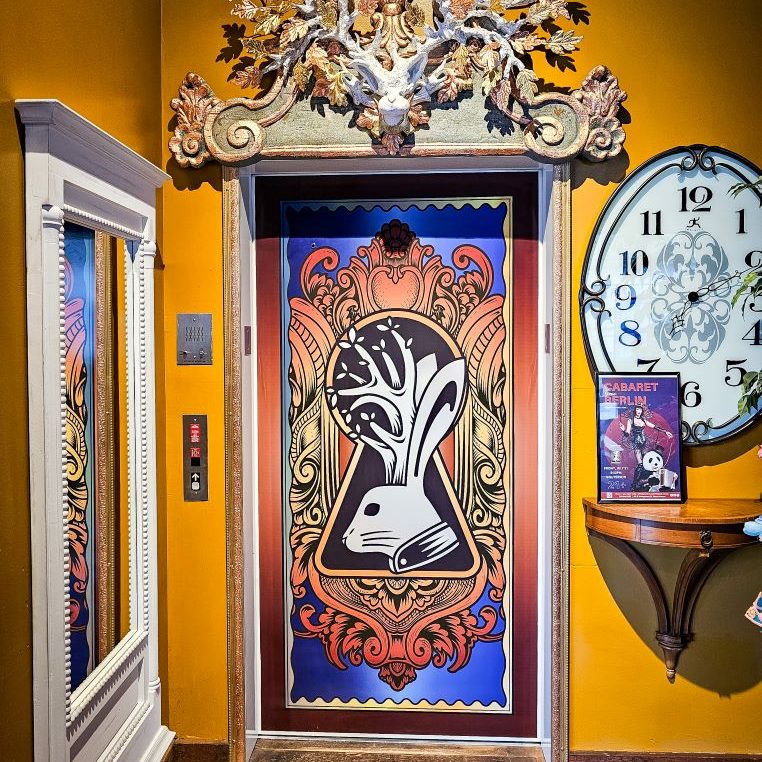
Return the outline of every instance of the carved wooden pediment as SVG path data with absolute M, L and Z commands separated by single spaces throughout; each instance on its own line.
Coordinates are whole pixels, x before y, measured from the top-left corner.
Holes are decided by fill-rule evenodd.
M 571 18 L 571 3 L 564 0 L 435 0 L 426 8 L 423 0 L 307 0 L 298 4 L 288 0 L 240 0 L 232 12 L 254 24 L 252 34 L 242 36 L 240 43 L 250 54 L 230 78 L 243 87 L 260 85 L 263 76 L 275 71 L 276 79 L 264 97 L 220 100 L 200 75 L 188 73 L 171 105 L 178 121 L 169 145 L 180 166 L 200 167 L 212 158 L 227 164 L 241 164 L 261 157 L 478 154 L 495 155 L 527 154 L 545 161 L 565 161 L 579 155 L 598 162 L 619 154 L 626 136 L 618 112 L 626 95 L 609 69 L 601 65 L 592 70 L 579 89 L 572 92 L 540 90 L 530 55 L 534 50 L 568 58 L 582 39 L 556 22 Z

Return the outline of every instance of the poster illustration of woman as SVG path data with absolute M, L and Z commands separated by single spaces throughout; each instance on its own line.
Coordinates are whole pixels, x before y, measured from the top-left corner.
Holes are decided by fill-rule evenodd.
M 676 374 L 600 374 L 598 380 L 599 501 L 631 501 L 666 502 L 682 500 L 681 460 L 680 456 L 679 379 Z

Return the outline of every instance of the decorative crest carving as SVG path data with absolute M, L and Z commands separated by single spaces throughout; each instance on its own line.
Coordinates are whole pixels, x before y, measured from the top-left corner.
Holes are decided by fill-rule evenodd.
M 474 131 L 498 133 L 484 146 L 497 145 L 490 153 L 531 153 L 548 160 L 566 160 L 580 153 L 596 162 L 619 153 L 625 136 L 617 110 L 626 96 L 607 67 L 597 66 L 575 93 L 541 92 L 530 54 L 536 50 L 567 64 L 582 38 L 558 25 L 562 20 L 586 20 L 588 12 L 565 0 L 434 0 L 429 10 L 418 0 L 270 0 L 239 0 L 231 12 L 254 25 L 249 35 L 243 25 L 231 25 L 225 36 L 234 37 L 238 60 L 230 79 L 243 88 L 260 87 L 266 74 L 278 74 L 266 98 L 220 101 L 201 77 L 189 73 L 171 104 L 179 119 L 170 147 L 181 166 L 199 166 L 212 157 L 224 162 L 244 162 L 258 155 L 325 154 L 326 136 L 312 135 L 310 127 L 319 117 L 330 121 L 328 143 L 337 155 L 344 146 L 359 154 L 369 143 L 373 154 L 419 153 L 426 143 L 436 143 L 440 154 L 475 143 Z M 462 129 L 448 132 L 444 141 L 434 134 L 432 109 L 443 109 L 456 107 Z M 263 128 L 283 120 L 296 103 L 310 103 L 312 108 L 294 115 L 283 136 L 269 136 Z M 477 111 L 465 105 L 480 94 L 485 98 L 479 125 Z M 343 129 L 363 130 L 371 140 L 348 136 Z

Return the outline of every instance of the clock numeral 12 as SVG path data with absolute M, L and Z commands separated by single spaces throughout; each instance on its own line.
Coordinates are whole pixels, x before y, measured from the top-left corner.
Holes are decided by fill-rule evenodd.
M 662 212 L 660 211 L 652 212 L 646 211 L 641 213 L 643 220 L 643 235 L 662 235 L 662 230 L 661 226 L 662 218 Z M 655 232 L 651 233 L 651 218 L 652 214 L 655 222 Z
M 689 408 L 694 408 L 701 404 L 702 396 L 699 391 L 700 387 L 699 383 L 694 381 L 690 381 L 681 385 L 680 392 L 681 404 Z
M 748 361 L 746 359 L 742 360 L 726 360 L 726 372 L 725 381 L 728 386 L 735 387 L 741 386 L 746 371 L 743 365 Z M 738 371 L 737 382 L 733 384 L 731 374 L 734 371 Z
M 758 320 L 742 338 L 742 340 L 751 342 L 752 345 L 757 346 L 762 345 L 762 320 Z
M 684 187 L 679 190 L 682 198 L 681 212 L 711 212 L 711 207 L 707 205 L 713 196 L 711 189 L 705 186 L 697 186 L 689 190 Z M 694 204 L 693 208 L 688 210 L 688 200 Z

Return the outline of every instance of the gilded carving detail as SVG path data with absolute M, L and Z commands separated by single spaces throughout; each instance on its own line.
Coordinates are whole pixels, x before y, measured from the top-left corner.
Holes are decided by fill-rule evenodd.
M 252 26 L 232 25 L 226 32 L 232 52 L 222 58 L 239 58 L 229 79 L 242 88 L 260 88 L 264 77 L 274 71 L 278 76 L 266 99 L 238 98 L 223 102 L 216 98 L 206 82 L 196 74 L 187 75 L 172 106 L 179 118 L 170 147 L 182 166 L 202 166 L 211 156 L 224 163 L 242 162 L 268 151 L 265 127 L 279 121 L 299 99 L 309 101 L 318 119 L 326 108 L 351 117 L 345 128 L 365 131 L 376 153 L 395 155 L 415 151 L 416 137 L 425 145 L 425 129 L 433 119 L 453 118 L 442 107 L 451 103 L 457 112 L 464 98 L 486 97 L 488 109 L 496 111 L 501 135 L 518 134 L 526 151 L 551 161 L 567 160 L 581 153 L 590 160 L 601 160 L 620 153 L 625 134 L 616 113 L 626 96 L 606 67 L 596 67 L 573 95 L 550 91 L 541 92 L 538 77 L 532 67 L 531 53 L 542 52 L 551 60 L 567 65 L 582 38 L 560 24 L 587 20 L 587 13 L 565 0 L 435 0 L 431 17 L 413 0 L 308 0 L 299 4 L 286 0 L 241 0 L 231 12 Z M 268 108 L 278 96 L 283 103 L 274 111 Z

